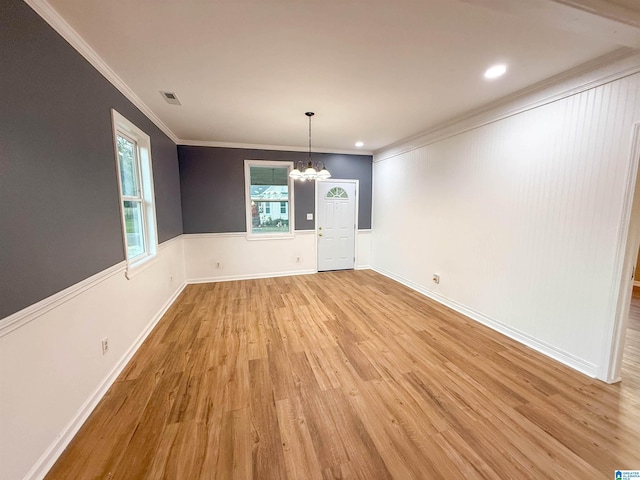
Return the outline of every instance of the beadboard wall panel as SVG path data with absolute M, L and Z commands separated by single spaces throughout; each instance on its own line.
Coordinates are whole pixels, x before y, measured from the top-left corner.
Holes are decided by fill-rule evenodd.
M 572 365 L 594 376 L 603 357 L 603 342 L 620 278 L 615 278 L 616 250 L 622 230 L 624 195 L 628 175 L 633 125 L 640 120 L 640 74 L 636 74 L 392 157 L 381 151 L 374 158 L 372 261 L 373 267 L 430 294 L 454 302 L 531 341 L 575 360 Z M 440 274 L 440 284 L 433 284 L 432 274 Z

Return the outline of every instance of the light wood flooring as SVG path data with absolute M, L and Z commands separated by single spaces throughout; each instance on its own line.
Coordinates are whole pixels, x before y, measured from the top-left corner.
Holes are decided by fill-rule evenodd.
M 46 479 L 388 479 L 612 479 L 614 469 L 640 469 L 640 296 L 635 296 L 622 384 L 610 385 L 585 377 L 372 271 L 343 271 L 304 276 L 195 285 L 189 285 L 152 332 L 50 472 Z

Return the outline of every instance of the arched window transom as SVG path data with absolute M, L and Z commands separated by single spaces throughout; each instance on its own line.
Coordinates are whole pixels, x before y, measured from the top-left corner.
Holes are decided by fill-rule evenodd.
M 348 198 L 348 195 L 344 188 L 338 187 L 332 187 L 327 193 L 325 198 L 328 199 L 334 199 L 338 198 L 340 199 L 344 199 Z

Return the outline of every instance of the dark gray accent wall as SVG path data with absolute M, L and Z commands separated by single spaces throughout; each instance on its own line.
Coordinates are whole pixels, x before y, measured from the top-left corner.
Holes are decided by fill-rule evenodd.
M 0 110 L 0 319 L 122 261 L 125 257 L 122 236 L 110 111 L 113 107 L 151 137 L 159 241 L 165 241 L 182 233 L 179 172 L 176 145 L 28 6 L 20 0 L 3 0 L 0 9 L 0 90 L 3 94 Z
M 205 233 L 246 232 L 244 168 L 244 160 L 254 160 L 307 161 L 308 153 L 302 152 L 187 146 L 179 145 L 178 150 L 180 170 L 183 227 L 184 233 Z M 333 178 L 340 179 L 359 179 L 359 229 L 371 229 L 372 177 L 372 155 L 352 155 L 313 153 L 314 162 L 319 160 L 325 163 Z M 306 220 L 306 214 L 315 212 L 314 185 L 308 182 L 295 182 L 294 192 L 295 210 L 295 230 L 311 230 L 315 228 L 315 222 Z

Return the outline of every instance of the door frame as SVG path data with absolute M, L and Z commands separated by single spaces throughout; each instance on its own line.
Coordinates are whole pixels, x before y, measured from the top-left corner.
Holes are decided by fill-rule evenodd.
M 640 158 L 640 123 L 635 123 L 633 127 L 630 157 L 624 196 L 624 202 L 621 222 L 619 228 L 614 269 L 614 278 L 613 292 L 611 306 L 611 314 L 604 341 L 603 356 L 598 377 L 608 383 L 613 383 L 621 381 L 620 377 L 634 279 L 632 275 L 637 261 L 640 244 L 640 177 L 638 173 Z
M 358 230 L 359 194 L 359 179 L 336 179 L 330 178 L 325 180 L 316 179 L 315 192 L 315 240 L 314 245 L 315 249 L 316 269 L 316 273 L 319 273 L 318 244 L 319 237 L 318 236 L 319 231 L 318 228 L 318 208 L 320 200 L 319 197 L 319 190 L 316 185 L 319 183 L 350 183 L 355 184 L 355 215 L 354 222 L 355 220 L 354 231 L 354 265 L 353 269 L 356 270 L 358 262 Z

